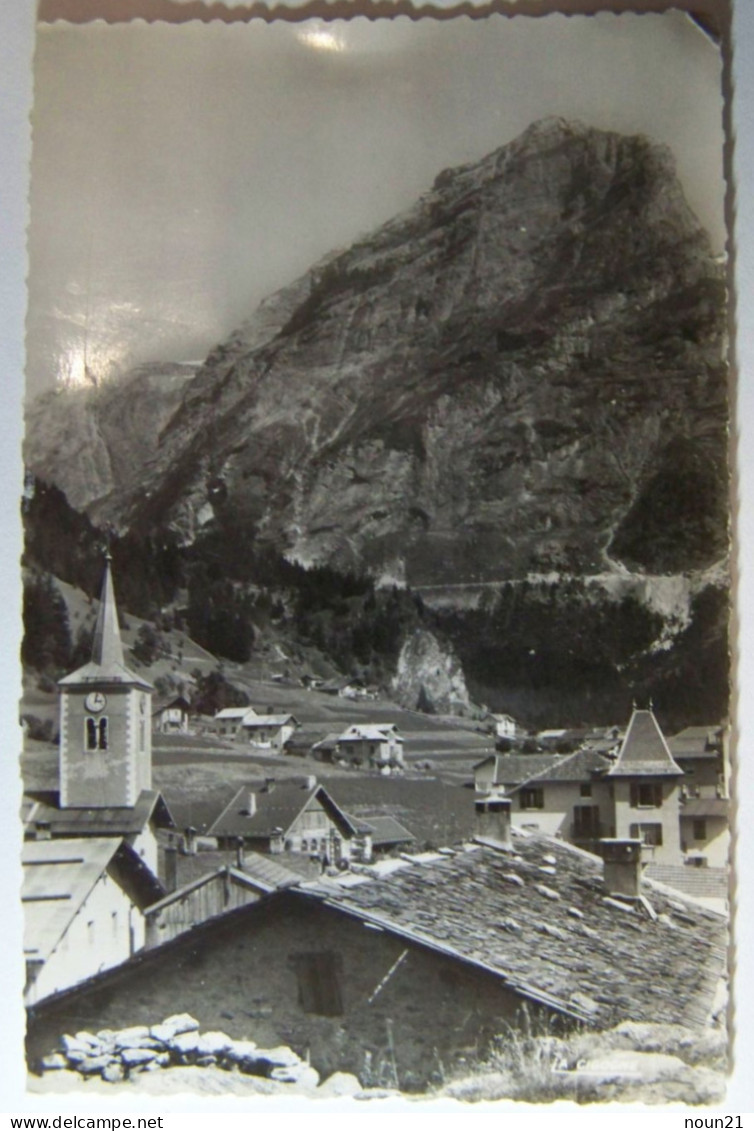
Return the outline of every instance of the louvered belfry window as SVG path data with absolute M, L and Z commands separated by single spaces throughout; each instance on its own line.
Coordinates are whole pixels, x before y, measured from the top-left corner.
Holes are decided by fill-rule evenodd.
M 87 751 L 104 750 L 108 750 L 108 719 L 104 717 L 97 718 L 87 717 L 85 721 L 85 740 Z

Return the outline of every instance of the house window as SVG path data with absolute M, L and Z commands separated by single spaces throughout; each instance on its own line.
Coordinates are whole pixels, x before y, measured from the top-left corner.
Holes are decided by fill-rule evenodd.
M 693 823 L 693 839 L 699 841 L 705 841 L 707 837 L 706 821 L 705 818 L 694 818 Z
M 599 806 L 574 806 L 574 819 L 573 834 L 576 839 L 595 839 L 599 837 Z
M 520 795 L 520 806 L 522 810 L 540 809 L 544 809 L 544 792 L 542 788 L 526 788 L 521 790 Z
M 591 782 L 587 782 L 580 785 L 580 796 L 584 798 L 590 798 L 592 795 L 592 786 Z
M 339 977 L 342 970 L 342 957 L 331 950 L 292 955 L 290 960 L 296 972 L 298 984 L 298 1001 L 304 1012 L 325 1016 L 340 1016 L 343 1012 L 342 996 Z
M 644 823 L 640 824 L 634 823 L 630 825 L 630 837 L 636 839 L 640 839 L 645 847 L 659 847 L 663 845 L 662 825 L 659 823 Z
M 663 801 L 662 784 L 657 782 L 632 783 L 630 789 L 630 804 L 632 808 L 658 808 L 662 806 Z
M 139 747 L 141 752 L 144 752 L 145 748 L 145 724 L 144 720 L 140 720 L 139 725 Z
M 99 718 L 87 717 L 85 721 L 85 735 L 86 749 L 90 751 L 108 749 L 108 719 L 104 717 Z

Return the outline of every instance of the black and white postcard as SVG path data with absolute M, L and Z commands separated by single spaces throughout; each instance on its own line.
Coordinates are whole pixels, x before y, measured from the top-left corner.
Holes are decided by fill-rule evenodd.
M 40 20 L 34 62 L 24 443 L 22 856 L 28 1093 L 134 1097 L 211 1096 L 436 1100 L 721 1105 L 730 1066 L 731 777 L 736 755 L 731 669 L 731 259 L 726 4 L 643 12 L 517 14 L 181 21 Z

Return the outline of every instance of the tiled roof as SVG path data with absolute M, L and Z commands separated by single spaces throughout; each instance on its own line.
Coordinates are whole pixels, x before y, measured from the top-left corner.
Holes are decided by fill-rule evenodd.
M 178 852 L 176 861 L 178 885 L 181 888 L 189 888 L 222 871 L 227 870 L 244 873 L 258 886 L 271 890 L 284 887 L 298 881 L 300 877 L 287 866 L 290 853 L 285 855 L 286 864 L 280 863 L 280 858 L 245 850 L 243 867 L 239 869 L 237 863 L 236 849 L 201 851 L 188 855 Z
M 240 707 L 230 707 L 224 708 L 215 714 L 214 718 L 219 720 L 232 719 L 242 719 L 246 714 L 255 715 L 256 713 L 251 706 L 244 706 Z
M 683 776 L 683 772 L 674 760 L 654 715 L 651 710 L 634 709 L 627 731 L 619 752 L 617 760 L 608 772 L 608 777 L 633 777 L 639 775 L 673 777 Z
M 339 742 L 343 743 L 347 742 L 368 741 L 380 743 L 389 739 L 400 744 L 404 741 L 393 724 L 355 724 L 339 735 Z
M 477 845 L 388 861 L 389 869 L 361 867 L 346 887 L 326 877 L 292 894 L 323 899 L 328 905 L 493 972 L 525 995 L 605 1028 L 624 1019 L 703 1025 L 725 967 L 726 929 L 724 917 L 645 884 L 648 906 L 606 899 L 600 859 L 552 838 L 520 835 L 514 829 L 513 852 Z
M 488 764 L 494 759 L 495 767 L 493 780 L 495 784 L 507 786 L 516 785 L 546 770 L 550 770 L 567 756 L 558 754 L 520 755 L 513 754 L 491 755 L 474 765 L 475 771 Z
M 542 783 L 557 782 L 590 782 L 596 777 L 604 775 L 612 764 L 611 760 L 594 749 L 583 749 L 569 755 L 559 758 L 557 762 L 522 782 L 510 792 L 515 792 L 534 781 Z
M 178 696 L 173 698 L 161 699 L 155 702 L 153 700 L 152 713 L 153 715 L 157 714 L 164 710 L 174 707 L 178 707 L 187 712 L 190 708 L 190 703 L 182 696 Z
M 668 746 L 674 758 L 688 759 L 693 758 L 713 759 L 720 756 L 720 728 L 710 727 L 689 727 L 672 737 L 668 739 Z
M 238 790 L 232 800 L 209 828 L 207 835 L 223 837 L 266 838 L 279 831 L 286 833 L 305 806 L 315 795 L 334 820 L 347 832 L 354 836 L 357 830 L 344 812 L 340 809 L 321 784 L 310 788 L 295 781 L 276 782 L 273 789 L 245 786 Z M 255 812 L 251 816 L 248 811 L 249 795 L 253 791 L 255 799 Z
M 218 876 L 227 875 L 232 882 L 265 894 L 298 884 L 301 879 L 299 875 L 280 865 L 270 857 L 248 852 L 243 868 L 233 865 L 226 864 L 218 868 L 204 871 L 197 876 L 183 883 L 180 887 L 164 896 L 146 909 L 150 915 L 161 910 L 210 882 Z
M 313 744 L 313 749 L 320 749 L 333 748 L 337 746 L 340 737 L 338 733 L 334 732 L 331 732 L 321 738 Z
M 282 714 L 280 715 L 252 715 L 242 720 L 242 725 L 244 729 L 258 729 L 270 727 L 280 727 L 291 721 L 298 722 L 292 714 Z
M 32 803 L 23 817 L 29 829 L 40 823 L 49 825 L 53 837 L 98 836 L 124 836 L 136 834 L 142 831 L 153 817 L 158 827 L 167 828 L 174 826 L 173 818 L 161 794 L 154 790 L 143 790 L 133 807 L 88 808 L 81 807 L 60 808 L 58 791 L 33 791 L 26 795 L 25 801 Z
M 393 817 L 387 815 L 370 817 L 364 822 L 372 833 L 372 843 L 374 847 L 382 847 L 392 844 L 400 844 L 416 840 L 414 835 Z
M 668 886 L 694 898 L 714 898 L 723 901 L 727 900 L 729 891 L 729 877 L 727 868 L 711 867 L 694 867 L 682 864 L 666 864 L 652 862 L 646 866 L 645 874 L 649 879 Z

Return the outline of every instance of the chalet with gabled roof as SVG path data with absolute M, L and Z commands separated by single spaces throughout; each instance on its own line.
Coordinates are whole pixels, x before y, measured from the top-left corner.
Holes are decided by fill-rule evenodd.
M 367 823 L 347 815 L 336 803 L 326 789 L 311 779 L 278 781 L 269 779 L 240 788 L 231 801 L 208 829 L 208 836 L 217 838 L 219 847 L 234 848 L 239 842 L 259 852 L 276 853 L 289 852 L 315 856 L 325 864 L 338 865 L 354 860 L 367 860 L 371 858 L 371 830 Z
M 282 751 L 286 744 L 293 737 L 300 724 L 293 714 L 248 714 L 241 720 L 238 735 L 257 749 L 268 749 L 278 752 Z
M 403 765 L 403 740 L 396 725 L 391 723 L 368 723 L 364 724 L 353 724 L 338 736 L 338 749 L 345 759 L 354 763 L 374 768 L 399 767 Z
M 247 705 L 239 707 L 229 707 L 221 709 L 214 716 L 217 732 L 220 736 L 233 738 L 238 734 L 244 719 L 256 717 L 256 712 L 253 707 Z
M 161 734 L 168 734 L 181 733 L 186 734 L 190 732 L 189 721 L 190 703 L 184 696 L 180 695 L 164 700 L 154 705 L 152 713 L 152 730 Z

